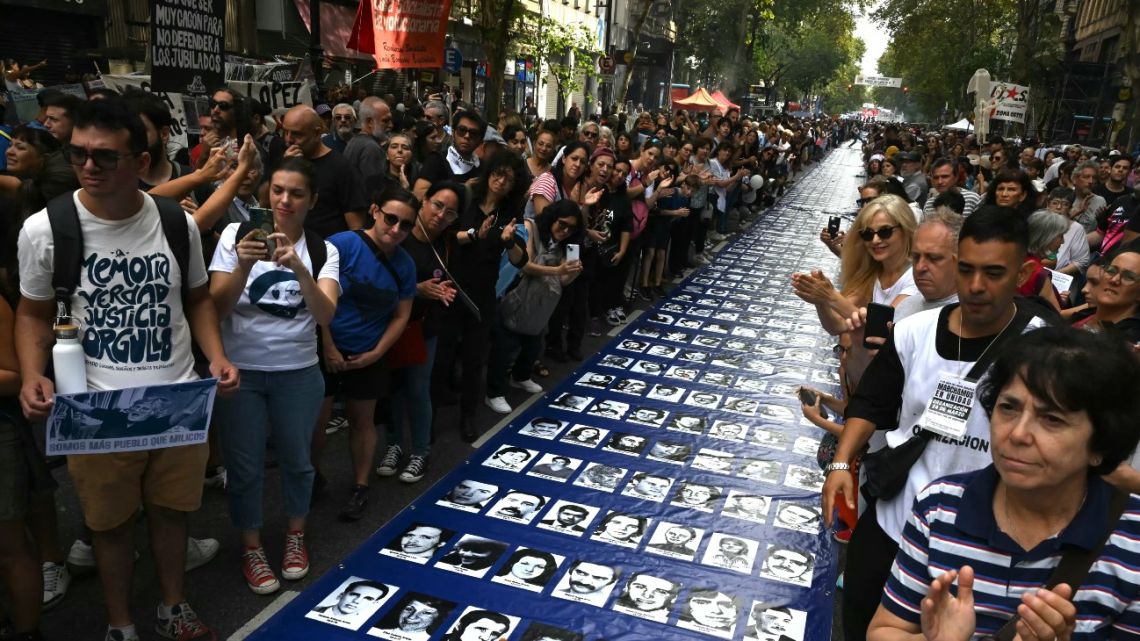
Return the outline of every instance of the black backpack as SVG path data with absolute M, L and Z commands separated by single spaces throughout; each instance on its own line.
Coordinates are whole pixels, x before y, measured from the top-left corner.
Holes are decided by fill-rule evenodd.
M 51 200 L 46 206 L 52 233 L 54 252 L 52 283 L 56 302 L 61 314 L 71 317 L 70 299 L 78 286 L 81 278 L 81 265 L 83 254 L 83 239 L 77 210 L 73 197 L 74 192 L 68 192 Z M 190 254 L 190 241 L 185 212 L 177 201 L 164 197 L 152 196 L 157 206 L 164 235 L 180 271 L 183 304 L 188 300 L 189 291 L 188 274 Z

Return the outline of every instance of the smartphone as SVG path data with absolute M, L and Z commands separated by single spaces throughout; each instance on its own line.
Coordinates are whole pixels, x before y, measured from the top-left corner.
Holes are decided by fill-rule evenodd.
M 836 238 L 840 230 L 841 219 L 837 216 L 830 216 L 828 224 L 828 231 L 829 235 L 832 239 Z
M 870 303 L 867 308 L 867 318 L 864 329 L 864 339 L 863 346 L 868 349 L 877 350 L 882 346 L 871 343 L 868 343 L 866 339 L 870 337 L 876 337 L 887 338 L 889 334 L 888 322 L 892 322 L 895 310 L 892 306 L 875 303 Z
M 566 261 L 580 261 L 580 248 L 578 244 L 568 244 L 566 248 Z
M 255 237 L 266 244 L 269 258 L 273 256 L 275 252 L 275 241 L 269 238 L 270 234 L 274 233 L 275 227 L 273 215 L 273 211 L 268 208 L 249 208 L 250 216 L 250 220 L 254 225 L 256 229 Z
M 798 392 L 799 399 L 806 405 L 811 406 L 815 405 L 817 396 L 813 390 L 801 387 Z

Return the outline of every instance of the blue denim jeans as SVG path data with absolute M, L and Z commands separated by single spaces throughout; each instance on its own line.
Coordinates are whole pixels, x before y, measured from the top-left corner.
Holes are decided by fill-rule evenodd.
M 426 338 L 427 359 L 423 364 L 392 370 L 393 392 L 389 398 L 390 416 L 387 434 L 387 445 L 401 445 L 403 428 L 406 419 L 409 429 L 411 444 L 411 454 L 428 456 L 430 448 L 433 413 L 430 390 L 432 369 L 435 359 L 438 337 Z
M 281 480 L 284 509 L 288 517 L 305 517 L 309 511 L 314 473 L 310 460 L 311 437 L 323 401 L 324 381 L 318 365 L 299 370 L 272 372 L 242 369 L 240 390 L 232 397 L 218 397 L 216 410 L 228 476 L 226 492 L 233 524 L 241 530 L 255 530 L 261 527 L 267 437 L 272 432 Z

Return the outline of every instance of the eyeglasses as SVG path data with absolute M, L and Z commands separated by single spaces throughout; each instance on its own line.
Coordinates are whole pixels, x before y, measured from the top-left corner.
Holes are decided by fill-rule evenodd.
M 1005 157 L 1001 156 L 998 156 L 994 155 L 996 156 L 991 156 L 991 161 L 1003 161 Z
M 390 227 L 398 226 L 399 231 L 407 233 L 412 231 L 415 225 L 414 221 L 402 220 L 396 215 L 381 211 L 382 216 L 386 225 Z
M 900 225 L 881 226 L 878 230 L 867 228 L 858 232 L 859 237 L 864 241 L 869 242 L 873 240 L 877 236 L 882 240 L 887 240 L 893 236 L 894 230 L 900 227 Z
M 469 136 L 475 136 L 479 134 L 479 129 L 475 128 L 471 128 L 461 125 L 456 125 L 453 129 L 455 136 L 465 138 Z
M 85 148 L 69 144 L 66 148 L 66 155 L 69 162 L 73 165 L 79 167 L 84 166 L 90 157 L 96 167 L 102 170 L 113 170 L 117 168 L 120 159 L 138 155 L 133 153 L 121 153 L 107 149 L 96 149 L 89 151 Z
M 846 347 L 840 344 L 835 344 L 832 349 L 834 356 L 841 356 L 851 351 L 851 347 Z
M 875 199 L 877 197 L 868 197 L 866 198 L 860 198 L 855 201 L 857 206 L 861 208 Z
M 230 111 L 234 106 L 233 102 L 225 101 L 217 101 L 212 98 L 208 99 L 208 106 L 211 110 L 216 108 L 222 111 Z
M 342 120 L 349 121 L 354 120 L 354 116 L 350 114 L 339 114 L 332 117 L 336 120 Z
M 1107 265 L 1102 268 L 1103 273 L 1110 278 L 1116 277 L 1119 274 L 1121 282 L 1127 285 L 1133 285 L 1140 281 L 1140 274 L 1127 270 L 1122 269 L 1114 265 Z
M 431 200 L 430 203 L 437 214 L 442 213 L 446 218 L 453 219 L 458 218 L 458 210 L 447 208 L 445 204 L 438 200 Z
M 590 130 L 582 131 L 582 135 L 588 138 L 594 139 L 599 136 L 599 132 Z

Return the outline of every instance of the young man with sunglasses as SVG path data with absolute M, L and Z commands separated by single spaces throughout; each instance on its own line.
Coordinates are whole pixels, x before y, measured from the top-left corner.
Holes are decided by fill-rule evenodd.
M 925 439 L 925 443 L 895 493 L 885 490 L 860 518 L 850 542 L 843 600 L 844 632 L 847 640 L 863 639 L 882 594 L 914 498 L 932 479 L 989 465 L 989 426 L 986 414 L 977 407 L 974 386 L 1003 342 L 1029 329 L 1045 325 L 1032 304 L 1019 305 L 1014 301 L 1018 284 L 1033 267 L 1027 260 L 1028 229 L 1025 221 L 1008 208 L 989 205 L 982 207 L 964 222 L 958 243 L 957 291 L 961 303 L 920 312 L 898 322 L 864 374 L 847 408 L 846 423 L 822 491 L 825 522 L 830 526 L 837 501 L 844 501 L 853 509 L 857 482 L 850 472 L 852 461 L 879 428 L 885 430 L 886 445 L 897 450 L 892 456 L 904 457 L 898 450 L 915 446 L 911 439 Z M 949 401 L 968 411 L 964 418 L 933 410 L 937 391 L 954 389 L 950 397 L 940 395 L 939 408 Z M 860 310 L 848 322 L 848 331 L 854 331 L 865 324 L 865 310 Z M 883 477 L 872 477 L 866 485 L 874 488 Z
M 487 124 L 479 114 L 471 111 L 464 111 L 455 114 L 453 120 L 451 145 L 444 151 L 433 154 L 425 160 L 414 186 L 414 194 L 422 200 L 433 183 L 443 181 L 452 181 L 463 184 L 472 184 L 480 175 L 480 159 L 474 152 L 483 142 Z
M 209 114 L 213 124 L 215 134 L 218 140 L 223 140 L 228 137 L 236 137 L 238 132 L 235 110 L 238 98 L 231 90 L 225 87 L 221 87 L 213 92 L 208 102 Z
M 191 351 L 192 336 L 208 358 L 210 374 L 219 378 L 219 393 L 236 391 L 240 375 L 224 354 L 216 311 L 209 295 L 198 227 L 187 213 L 185 233 L 189 235 L 188 273 L 181 274 L 165 236 L 155 200 L 138 189 L 138 177 L 149 167 L 146 128 L 119 97 L 86 103 L 77 109 L 73 136 L 64 153 L 74 166 L 82 188 L 72 195 L 77 210 L 84 252 L 79 282 L 69 301 L 72 312 L 84 327 L 88 389 L 102 391 L 196 380 Z M 82 503 L 85 520 L 94 533 L 96 557 L 109 617 L 106 639 L 120 641 L 138 640 L 129 605 L 134 549 L 132 538 L 135 518 L 145 503 L 161 597 L 157 617 L 158 632 L 169 639 L 214 639 L 184 599 L 183 578 L 187 547 L 187 514 L 200 508 L 208 446 L 203 443 L 156 450 L 68 456 L 68 466 Z M 57 311 L 52 283 L 53 237 L 46 209 L 28 218 L 19 236 L 21 300 L 16 318 L 17 351 L 22 371 L 21 405 L 32 420 L 46 419 L 53 405 L 54 385 L 44 374 L 53 341 L 52 325 Z M 149 305 L 157 313 L 154 317 L 120 301 L 132 294 L 157 293 Z M 127 341 L 147 348 L 124 353 L 118 347 Z M 100 315 L 90 312 L 88 300 L 100 306 Z M 192 286 L 183 299 L 183 278 Z

